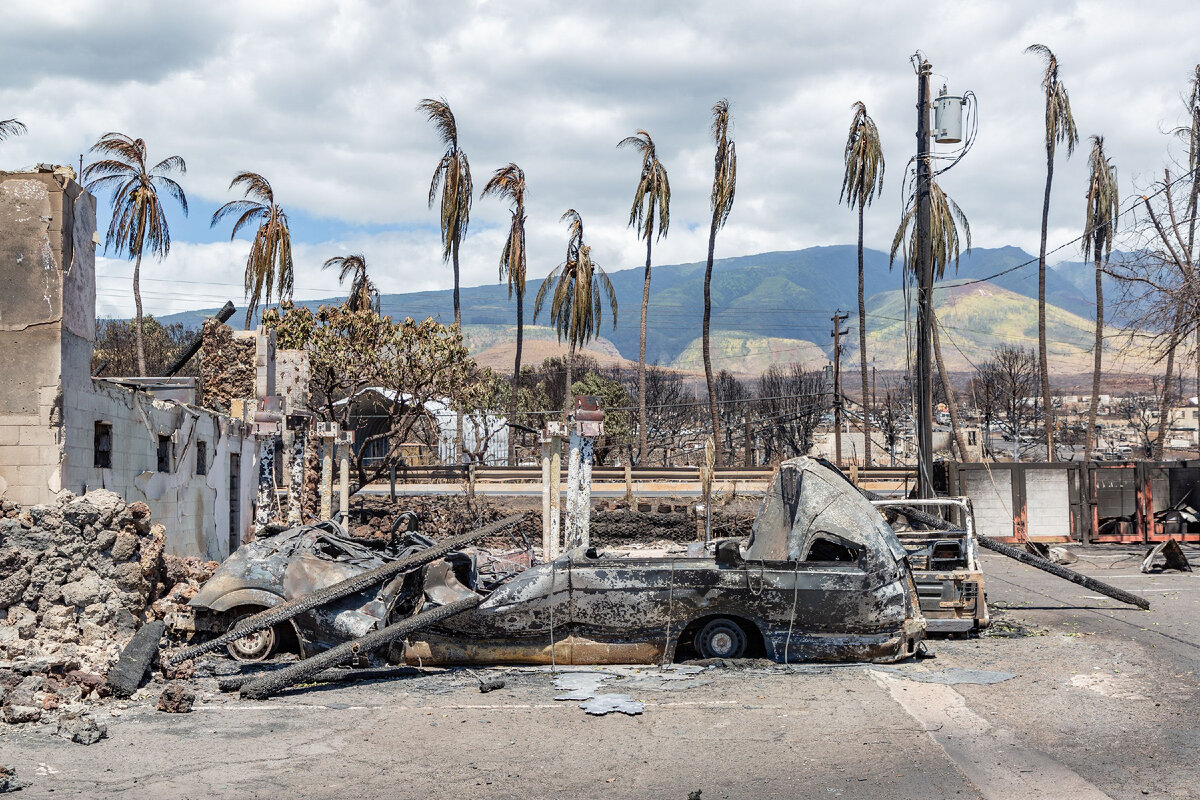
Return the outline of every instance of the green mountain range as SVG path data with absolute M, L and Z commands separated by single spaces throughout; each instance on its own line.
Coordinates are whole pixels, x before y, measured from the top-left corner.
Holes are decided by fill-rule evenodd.
M 857 342 L 857 255 L 855 246 L 839 245 L 720 259 L 714 263 L 712 320 L 714 367 L 755 375 L 771 363 L 822 361 L 831 354 L 831 318 L 838 309 L 850 313 L 847 356 L 855 357 Z M 987 278 L 988 282 L 936 293 L 938 307 L 949 303 L 942 316 L 962 352 L 952 359 L 947 352 L 948 369 L 966 369 L 999 343 L 1036 345 L 1036 305 L 1037 275 L 1036 258 L 1014 246 L 992 249 L 978 248 L 963 256 L 957 272 L 939 287 Z M 692 371 L 701 371 L 700 344 L 704 263 L 654 265 L 648 321 L 647 360 Z M 1091 264 L 1067 262 L 1046 270 L 1052 348 L 1064 368 L 1084 370 L 1092 338 L 1090 318 L 1094 315 L 1094 270 Z M 868 249 L 864 255 L 870 351 L 880 369 L 903 369 L 908 349 L 904 334 L 904 304 L 901 271 L 890 267 L 886 253 Z M 505 285 L 495 284 L 461 289 L 463 326 L 476 352 L 497 345 L 496 334 L 511 327 L 516 315 Z M 621 310 L 615 331 L 605 321 L 601 351 L 613 347 L 624 359 L 637 360 L 642 270 L 637 268 L 609 272 Z M 382 295 L 381 310 L 393 316 L 432 317 L 448 322 L 453 318 L 451 290 Z M 215 310 L 200 310 L 162 318 L 194 325 Z M 540 281 L 530 281 L 526 302 L 528 320 Z M 1106 303 L 1106 318 L 1120 325 L 1120 308 Z M 311 306 L 341 301 L 336 297 L 304 303 Z

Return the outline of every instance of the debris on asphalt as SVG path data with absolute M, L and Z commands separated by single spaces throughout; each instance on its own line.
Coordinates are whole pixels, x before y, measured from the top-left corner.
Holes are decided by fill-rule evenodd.
M 196 696 L 185 684 L 172 681 L 165 686 L 158 699 L 157 710 L 168 713 L 191 713 Z
M 611 693 L 600 693 L 599 689 L 604 682 L 618 676 L 610 673 L 588 672 L 571 672 L 558 675 L 554 682 L 555 688 L 569 690 L 564 694 L 558 695 L 553 700 L 560 701 L 582 701 L 578 706 L 590 715 L 600 716 L 615 712 L 631 715 L 640 715 L 644 709 L 644 703 L 632 699 L 631 695 Z
M 57 736 L 79 744 L 91 745 L 107 737 L 107 726 L 97 722 L 92 715 L 81 711 L 61 713 L 58 720 Z
M 501 678 L 486 678 L 482 677 L 472 670 L 468 669 L 467 672 L 478 682 L 478 688 L 480 693 L 489 693 L 496 690 L 504 688 L 506 684 L 505 680 Z
M 18 779 L 15 767 L 8 765 L 0 765 L 0 793 L 16 792 L 29 784 Z
M 107 682 L 114 696 L 124 698 L 131 696 L 139 687 L 159 649 L 159 644 L 165 630 L 165 624 L 160 620 L 156 620 L 145 625 L 137 631 L 122 652 L 118 661 L 107 673 Z
M 887 672 L 916 682 L 949 685 L 967 684 L 978 685 L 990 685 L 1005 682 L 1018 676 L 1012 672 L 954 667 L 930 672 L 915 670 L 906 670 L 894 667 L 878 666 L 871 669 Z
M 1150 574 L 1159 573 L 1169 570 L 1192 572 L 1192 568 L 1185 554 L 1177 541 L 1172 537 L 1148 550 L 1141 566 L 1141 572 Z
M 629 695 L 619 694 L 600 694 L 580 704 L 578 706 L 591 716 L 602 716 L 610 713 L 617 712 L 632 716 L 643 714 L 644 703 L 632 699 Z

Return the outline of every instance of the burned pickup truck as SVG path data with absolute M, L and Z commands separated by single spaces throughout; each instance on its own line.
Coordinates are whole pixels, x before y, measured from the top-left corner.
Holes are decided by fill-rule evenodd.
M 480 579 L 480 552 L 466 547 L 423 560 L 419 541 L 408 539 L 415 552 L 343 582 L 348 590 L 321 611 L 302 597 L 288 598 L 275 610 L 298 609 L 325 627 L 313 638 L 299 622 L 296 631 L 309 645 L 343 639 L 350 647 L 338 646 L 321 657 L 363 652 L 403 633 L 403 659 L 418 664 L 659 663 L 692 656 L 733 658 L 756 654 L 781 662 L 812 660 L 896 661 L 915 654 L 926 629 L 906 551 L 880 513 L 837 472 L 810 458 L 786 461 L 776 473 L 748 538 L 694 544 L 677 552 L 613 551 L 576 547 L 552 561 L 487 581 Z M 255 633 L 243 620 L 223 638 Z M 355 637 L 368 616 L 374 619 L 372 632 Z M 258 614 L 258 627 L 285 615 Z M 420 568 L 403 571 L 405 561 L 422 560 Z M 359 578 L 373 575 L 380 580 L 363 587 Z M 199 594 L 193 605 L 218 604 Z M 362 570 L 347 556 L 341 568 Z

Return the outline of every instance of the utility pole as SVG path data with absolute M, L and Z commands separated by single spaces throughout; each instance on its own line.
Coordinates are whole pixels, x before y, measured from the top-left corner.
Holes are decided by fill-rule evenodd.
M 831 319 L 833 326 L 831 333 L 834 342 L 833 353 L 834 368 L 833 373 L 833 400 L 835 435 L 835 463 L 840 467 L 842 463 L 841 437 L 842 423 L 842 396 L 840 384 L 840 355 L 841 349 L 840 340 L 841 336 L 848 335 L 849 331 L 841 328 L 842 323 L 848 319 L 848 314 L 842 314 L 839 308 Z
M 873 357 L 872 361 L 871 372 L 870 405 L 864 412 L 867 416 L 870 419 L 877 407 L 876 384 L 876 368 Z M 869 467 L 873 465 L 867 462 L 864 466 Z M 864 386 L 864 398 L 866 395 L 866 390 Z M 864 426 L 864 433 L 867 429 L 867 426 Z
M 914 255 L 918 288 L 917 343 L 917 400 L 918 492 L 921 500 L 935 497 L 932 481 L 933 461 L 932 431 L 933 411 L 931 336 L 933 276 L 930 206 L 930 86 L 931 64 L 922 56 L 918 56 L 917 143 L 916 184 L 916 212 L 917 247 Z

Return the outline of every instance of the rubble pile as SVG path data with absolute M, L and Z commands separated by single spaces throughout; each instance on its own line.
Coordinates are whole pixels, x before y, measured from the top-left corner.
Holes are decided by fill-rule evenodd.
M 523 535 L 530 543 L 540 543 L 542 520 L 540 498 L 512 498 L 503 503 L 480 497 L 470 500 L 461 496 L 406 497 L 393 502 L 385 498 L 367 498 L 352 507 L 350 533 L 357 538 L 380 538 L 387 535 L 397 515 L 404 510 L 418 514 L 421 532 L 444 531 L 451 535 L 493 522 L 514 511 L 526 511 L 528 516 L 512 532 L 482 543 L 487 547 L 511 548 L 513 541 Z M 697 513 L 695 500 L 668 499 L 635 501 L 632 505 L 623 499 L 595 501 L 590 520 L 591 543 L 610 546 L 669 542 L 684 543 L 697 540 L 702 521 Z M 752 498 L 752 503 L 734 503 L 714 508 L 712 538 L 747 536 L 754 519 L 758 498 Z
M 82 702 L 109 695 L 105 674 L 137 630 L 149 621 L 160 619 L 187 603 L 218 564 L 164 554 L 165 528 L 152 523 L 149 507 L 139 501 L 127 505 L 117 493 L 96 489 L 79 498 L 65 491 L 56 502 L 23 509 L 10 501 L 0 500 L 0 707 L 5 723 L 34 722 L 65 712 L 79 713 Z

